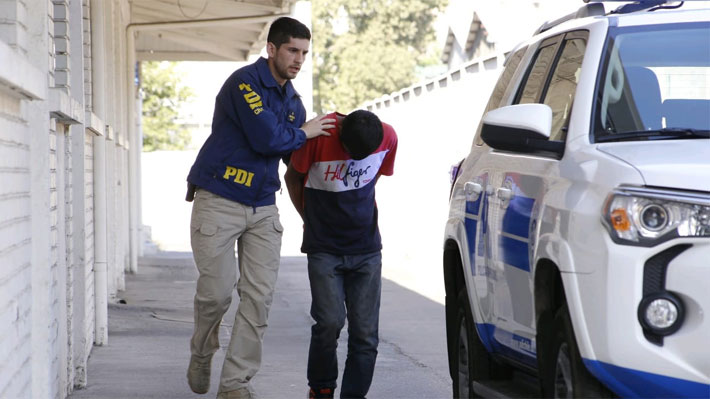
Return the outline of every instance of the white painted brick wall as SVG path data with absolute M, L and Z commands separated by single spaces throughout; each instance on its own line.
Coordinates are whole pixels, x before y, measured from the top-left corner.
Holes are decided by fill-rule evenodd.
M 73 283 L 74 256 L 73 249 L 73 169 L 72 134 L 66 134 L 64 150 L 65 166 L 64 173 L 65 177 L 64 208 L 65 216 L 64 225 L 66 241 L 65 242 L 64 258 L 65 262 L 65 291 L 64 306 L 66 307 L 65 320 L 65 354 L 66 358 L 61 371 L 66 377 L 65 381 L 66 385 L 64 394 L 70 394 L 73 390 L 74 373 L 73 338 L 73 294 L 74 290 Z
M 109 294 L 113 300 L 119 291 L 125 289 L 125 271 L 128 266 L 129 259 L 128 244 L 128 211 L 126 199 L 127 195 L 127 166 L 127 151 L 115 141 L 107 141 L 107 149 L 106 153 L 107 159 L 107 217 L 108 229 L 107 233 L 108 241 L 107 252 L 109 287 Z
M 24 1 L 16 0 L 0 0 L 0 39 L 23 54 L 27 52 L 27 30 L 26 26 L 27 18 L 27 9 Z
M 71 210 L 71 157 L 66 155 L 71 153 L 71 144 L 67 146 L 65 140 L 68 136 L 68 125 L 53 122 L 49 125 L 54 128 L 49 137 L 50 219 L 50 284 L 48 293 L 50 310 L 49 315 L 49 370 L 50 386 L 48 387 L 50 396 L 64 398 L 74 385 L 68 378 L 73 375 L 73 366 L 70 362 L 71 344 L 70 302 L 66 299 L 72 297 L 72 286 L 68 278 L 72 260 L 69 250 L 72 242 L 71 234 L 66 233 L 71 230 L 71 217 L 67 218 L 67 209 Z M 71 54 L 70 29 L 71 14 L 67 0 L 52 0 L 48 7 L 49 12 L 50 58 L 50 71 L 54 76 L 54 81 L 49 84 L 69 90 L 71 86 Z M 67 192 L 70 196 L 67 205 Z
M 87 341 L 91 342 L 93 337 L 84 335 L 87 329 L 86 321 L 85 296 L 85 271 L 87 267 L 86 252 L 85 221 L 87 204 L 85 196 L 86 162 L 84 158 L 87 136 L 90 136 L 85 129 L 73 129 L 72 140 L 72 178 L 73 184 L 72 219 L 72 264 L 69 270 L 67 280 L 71 282 L 72 291 L 68 300 L 72 305 L 68 312 L 71 316 L 70 324 L 72 333 L 70 341 L 72 361 L 70 375 L 75 386 L 82 387 L 86 386 L 86 363 L 89 355 Z
M 83 49 L 84 71 L 84 92 L 86 109 L 89 113 L 93 111 L 92 96 L 92 70 L 91 66 L 92 62 L 91 35 L 90 6 L 89 0 L 83 0 L 82 6 L 83 10 L 83 18 L 82 22 L 84 35 L 83 36 Z
M 129 245 L 130 241 L 129 236 L 130 231 L 129 220 L 129 206 L 128 201 L 124 200 L 119 203 L 119 226 L 121 234 L 119 242 L 123 244 L 121 248 L 122 251 L 119 255 L 120 264 L 118 266 L 122 276 L 124 271 L 128 269 L 130 262 L 130 249 Z M 119 194 L 121 198 L 129 199 L 129 173 L 128 169 L 129 159 L 129 153 L 124 146 L 119 149 L 120 159 L 120 177 L 121 181 Z
M 9 334 L 2 339 L 11 342 L 8 346 L 9 353 L 0 366 L 0 397 L 6 398 L 26 398 L 31 383 L 30 360 L 31 347 L 30 343 L 31 323 L 30 304 L 32 303 L 30 290 L 31 272 L 28 263 L 26 267 L 22 267 L 6 285 L 12 288 L 8 290 L 8 296 L 15 298 L 9 302 L 12 309 Z M 24 246 L 29 248 L 29 242 Z
M 47 65 L 49 77 L 49 87 L 56 87 L 56 77 L 55 73 L 56 65 L 56 55 L 53 46 L 54 27 L 53 14 L 53 7 L 52 3 L 48 0 L 48 15 L 44 16 L 48 19 L 48 29 L 47 34 L 49 37 L 47 42 L 53 44 L 46 49 L 48 54 L 48 63 Z
M 79 248 L 72 247 L 66 258 L 74 260 L 73 264 L 68 264 L 67 275 L 68 292 L 67 297 L 68 309 L 67 307 L 69 337 L 68 380 L 74 383 L 68 387 L 69 393 L 75 387 L 84 387 L 87 382 L 87 372 L 86 367 L 93 341 L 94 307 L 87 307 L 87 303 L 93 306 L 93 285 L 86 281 L 86 274 L 92 275 L 93 257 L 87 255 L 93 252 L 93 234 L 89 243 L 86 227 L 87 223 L 93 232 L 93 218 L 91 197 L 87 198 L 85 194 L 93 192 L 93 186 L 87 178 L 92 173 L 92 169 L 86 170 L 87 161 L 84 156 L 86 151 L 93 151 L 90 142 L 92 135 L 85 130 L 80 134 L 75 130 L 74 138 L 77 142 L 70 147 L 77 149 L 80 145 L 84 147 L 76 155 L 71 153 L 72 163 L 78 170 L 67 173 L 75 177 L 77 186 L 66 190 L 80 195 L 76 205 L 72 203 L 71 221 L 67 220 L 67 225 L 80 226 L 77 231 L 71 230 L 71 239 L 68 229 L 67 238 L 72 244 L 81 239 L 81 244 L 77 244 Z M 72 19 L 73 24 L 81 23 L 83 32 L 82 46 L 83 76 L 83 94 L 86 113 L 92 112 L 91 97 L 86 94 L 91 92 L 91 39 L 89 0 L 83 0 L 81 22 L 75 15 Z M 74 210 L 80 213 L 77 220 L 74 219 Z M 93 165 L 89 160 L 88 165 Z
M 45 91 L 38 100 L 20 100 L 7 94 L 4 85 L 14 86 L 16 82 L 0 81 L 0 398 L 65 398 L 75 384 L 86 384 L 86 364 L 94 342 L 95 316 L 94 279 L 93 134 L 78 125 L 66 132 L 65 126 L 49 116 L 54 107 Z M 125 287 L 124 272 L 129 262 L 129 187 L 126 115 L 126 81 L 131 75 L 125 69 L 125 31 L 129 0 L 110 0 L 104 3 L 107 12 L 105 42 L 94 47 L 105 50 L 107 85 L 106 93 L 92 92 L 92 51 L 89 0 L 0 0 L 0 43 L 12 49 L 9 60 L 1 59 L 1 63 L 20 61 L 35 68 L 35 77 L 49 88 L 62 87 L 75 101 L 86 102 L 84 111 L 92 111 L 91 103 L 98 94 L 108 99 L 104 115 L 98 115 L 104 124 L 109 124 L 120 136 L 108 142 L 112 147 L 108 169 L 109 212 L 111 296 Z
M 55 86 L 60 87 L 69 87 L 71 70 L 70 65 L 70 49 L 69 8 L 68 3 L 64 0 L 54 0 L 52 9 L 53 11 L 53 30 L 55 65 Z
M 84 343 L 86 346 L 86 353 L 89 354 L 94 340 L 95 319 L 94 282 L 93 270 L 94 258 L 94 220 L 93 213 L 94 209 L 93 198 L 93 137 L 87 134 L 85 137 L 85 159 L 84 157 L 86 207 L 85 224 L 85 261 L 83 273 L 83 277 L 85 280 L 85 319 L 84 332 L 87 339 Z
M 28 366 L 30 358 L 30 332 L 31 328 L 30 311 L 31 298 L 30 291 L 30 271 L 29 262 L 14 270 L 8 270 L 13 275 L 4 277 L 0 284 L 0 300 L 3 304 L 3 308 L 0 312 L 0 321 L 3 325 L 0 329 L 0 340 L 4 343 L 0 348 L 0 398 L 15 398 L 24 397 L 27 388 L 31 380 L 31 374 Z M 29 240 L 21 246 L 29 248 Z
M 49 297 L 50 311 L 50 315 L 51 319 L 47 321 L 50 325 L 49 332 L 49 341 L 51 350 L 50 355 L 50 378 L 52 378 L 50 389 L 50 395 L 55 396 L 56 391 L 53 388 L 57 386 L 58 374 L 58 354 L 56 349 L 58 336 L 58 322 L 57 317 L 59 313 L 57 300 L 58 260 L 58 244 L 60 239 L 58 229 L 59 218 L 58 215 L 58 186 L 57 188 L 58 175 L 57 166 L 58 162 L 57 155 L 57 132 L 54 130 L 49 132 L 49 145 L 50 209 L 50 265 L 49 269 L 50 273 L 50 290 L 46 293 Z
M 67 226 L 71 229 L 71 166 L 71 146 L 67 144 L 69 126 L 56 122 L 56 129 L 50 131 L 49 139 L 50 217 L 50 283 L 48 292 L 50 312 L 49 326 L 50 370 L 50 396 L 62 398 L 67 395 L 69 383 L 69 351 L 68 344 L 71 333 L 68 329 L 68 298 L 72 287 L 68 283 L 67 275 L 71 259 L 68 249 L 71 244 L 71 235 L 67 233 Z
M 31 381 L 31 373 L 29 368 L 31 323 L 30 308 L 32 301 L 30 291 L 31 273 L 31 251 L 30 160 L 29 133 L 21 120 L 19 101 L 8 97 L 0 91 L 0 172 L 0 266 L 0 335 L 0 398 L 8 398 L 23 397 Z
M 116 286 L 118 270 L 117 266 L 117 245 L 113 244 L 117 242 L 118 232 L 115 226 L 117 214 L 117 197 L 116 160 L 117 148 L 114 141 L 110 140 L 106 140 L 106 160 L 107 166 L 106 171 L 107 191 L 106 195 L 107 217 L 107 267 L 109 286 L 110 301 L 114 301 L 116 294 L 112 288 Z
M 107 205 L 110 209 L 108 218 L 109 230 L 109 244 L 107 249 L 109 256 L 109 276 L 111 280 L 109 285 L 112 297 L 117 296 L 117 291 L 125 288 L 125 271 L 128 265 L 129 257 L 126 246 L 127 242 L 128 216 L 126 210 L 126 203 L 123 199 L 126 194 L 126 179 L 127 169 L 125 149 L 112 140 L 111 150 L 107 152 L 110 165 L 107 171 L 108 186 L 109 200 Z

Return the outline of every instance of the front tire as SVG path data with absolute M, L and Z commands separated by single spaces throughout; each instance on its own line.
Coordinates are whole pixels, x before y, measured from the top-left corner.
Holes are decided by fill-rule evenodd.
M 471 398 L 479 398 L 482 397 L 473 391 L 473 383 L 509 377 L 509 371 L 507 367 L 499 364 L 494 361 L 483 345 L 478 335 L 469 303 L 466 291 L 462 289 L 457 298 L 458 311 L 456 335 L 454 346 L 454 370 L 452 374 L 453 386 L 453 395 L 454 399 Z
M 558 398 L 607 398 L 612 397 L 611 393 L 591 375 L 584 365 L 579 351 L 566 302 L 556 312 L 554 319 L 551 344 L 544 371 L 543 390 L 545 397 Z
M 473 322 L 466 294 L 462 289 L 457 298 L 457 306 L 458 312 L 456 326 L 456 336 L 454 348 L 454 362 L 455 368 L 452 376 L 453 382 L 453 395 L 454 399 L 475 398 L 472 384 L 474 380 L 472 377 L 475 371 L 473 365 L 475 357 L 473 346 L 475 345 L 472 335 L 473 331 Z

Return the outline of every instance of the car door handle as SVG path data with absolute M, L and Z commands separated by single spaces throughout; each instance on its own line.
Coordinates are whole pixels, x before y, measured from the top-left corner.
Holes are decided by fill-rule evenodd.
M 464 192 L 467 197 L 470 196 L 476 196 L 480 194 L 483 190 L 483 188 L 481 184 L 474 182 L 466 182 L 464 186 Z
M 496 190 L 496 194 L 499 199 L 503 201 L 507 201 L 511 199 L 513 195 L 513 193 L 511 189 L 503 187 L 501 187 Z

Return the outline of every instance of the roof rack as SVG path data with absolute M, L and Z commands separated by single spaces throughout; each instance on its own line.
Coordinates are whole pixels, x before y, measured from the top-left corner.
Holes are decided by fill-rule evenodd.
M 610 12 L 613 14 L 624 14 L 638 11 L 647 10 L 653 11 L 659 9 L 678 8 L 682 6 L 685 1 L 706 1 L 704 0 L 583 0 L 584 3 L 588 3 L 599 4 L 605 2 L 624 2 L 630 4 L 625 4 L 619 7 L 615 10 Z M 663 6 L 670 3 L 678 3 L 677 5 L 669 6 Z M 629 3 L 630 1 L 634 2 Z
M 610 12 L 612 14 L 622 14 L 645 10 L 653 11 L 657 9 L 672 8 L 677 8 L 683 5 L 684 1 L 708 1 L 706 0 L 581 0 L 586 4 L 574 12 L 552 21 L 548 21 L 543 24 L 535 31 L 535 35 L 546 31 L 560 24 L 570 20 L 592 16 L 599 16 L 607 14 L 602 3 L 621 2 L 627 3 Z M 663 6 L 670 3 L 678 3 L 677 5 L 667 6 Z
M 575 12 L 569 14 L 555 20 L 546 22 L 539 27 L 535 32 L 535 35 L 546 31 L 558 25 L 567 21 L 585 17 L 605 15 L 604 5 L 599 2 L 594 2 L 592 4 L 586 4 L 580 8 Z M 588 0 L 583 0 L 587 3 L 590 1 Z

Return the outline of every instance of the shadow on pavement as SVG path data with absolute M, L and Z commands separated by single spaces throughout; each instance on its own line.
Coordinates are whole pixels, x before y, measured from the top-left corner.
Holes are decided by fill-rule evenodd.
M 185 374 L 189 356 L 189 340 L 193 329 L 192 305 L 197 274 L 190 252 L 162 252 L 155 256 L 139 258 L 138 274 L 126 275 L 126 288 L 114 304 L 109 305 L 109 339 L 107 345 L 93 348 L 88 364 L 87 388 L 73 392 L 70 398 L 114 399 L 127 398 L 180 398 L 215 397 L 224 354 L 223 349 L 217 352 L 213 361 L 211 392 L 202 396 L 192 393 L 186 383 Z M 447 368 L 444 317 L 443 306 L 388 280 L 383 280 L 379 354 L 373 385 L 368 396 L 374 398 L 450 398 L 450 381 Z M 305 257 L 282 257 L 280 273 L 265 339 L 262 367 L 252 383 L 260 399 L 305 398 L 307 390 L 305 373 L 311 321 L 309 314 L 310 298 Z M 235 298 L 220 331 L 220 345 L 226 347 L 238 299 L 235 291 Z M 347 333 L 345 328 L 340 339 L 339 356 L 341 375 L 345 356 Z

